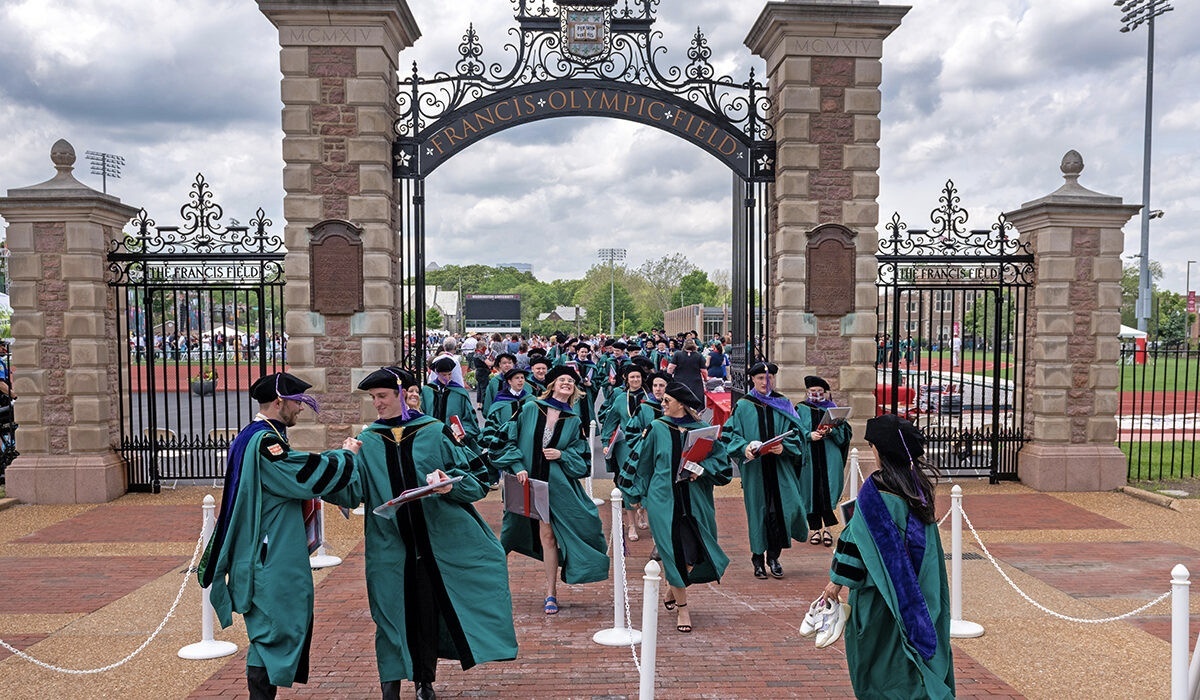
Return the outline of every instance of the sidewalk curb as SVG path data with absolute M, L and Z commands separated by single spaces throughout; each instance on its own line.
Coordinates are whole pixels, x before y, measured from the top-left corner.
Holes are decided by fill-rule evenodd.
M 1117 490 L 1133 497 L 1150 503 L 1156 505 L 1176 511 L 1180 510 L 1176 505 L 1176 499 L 1171 497 L 1126 485 L 1119 488 Z
M 6 497 L 4 498 L 0 498 L 0 512 L 19 503 L 18 499 L 10 497 Z

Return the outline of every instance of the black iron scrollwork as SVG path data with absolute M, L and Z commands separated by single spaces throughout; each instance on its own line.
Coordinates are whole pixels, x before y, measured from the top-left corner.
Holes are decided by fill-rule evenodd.
M 219 223 L 223 214 L 202 174 L 198 174 L 193 182 L 188 202 L 180 208 L 183 226 L 158 226 L 143 208 L 129 223 L 134 230 L 112 241 L 108 255 L 108 265 L 114 283 L 140 284 L 160 280 L 177 280 L 172 271 L 187 268 L 202 281 L 205 262 L 216 261 L 227 264 L 219 283 L 230 283 L 240 274 L 244 282 L 269 283 L 283 279 L 282 259 L 286 251 L 282 237 L 268 232 L 272 222 L 260 207 L 247 225 Z
M 752 69 L 745 82 L 717 75 L 706 35 L 698 28 L 692 38 L 685 65 L 660 68 L 658 61 L 668 50 L 657 43 L 664 36 L 651 28 L 660 0 L 563 0 L 557 3 L 535 0 L 512 0 L 519 26 L 508 31 L 515 38 L 504 46 L 505 53 L 512 52 L 516 58 L 511 67 L 485 61 L 483 48 L 473 24 L 466 30 L 460 44 L 454 73 L 438 72 L 432 78 L 422 77 L 414 62 L 411 75 L 399 83 L 399 116 L 394 126 L 401 143 L 419 142 L 439 121 L 472 103 L 508 90 L 553 81 L 597 81 L 603 84 L 619 84 L 655 91 L 686 102 L 764 153 L 756 156 L 754 176 L 773 172 L 773 149 L 764 148 L 774 137 L 768 115 L 772 106 L 765 85 L 757 80 Z M 585 12 L 605 20 L 583 51 L 568 39 L 568 12 Z M 415 150 L 400 148 L 397 166 L 404 169 Z

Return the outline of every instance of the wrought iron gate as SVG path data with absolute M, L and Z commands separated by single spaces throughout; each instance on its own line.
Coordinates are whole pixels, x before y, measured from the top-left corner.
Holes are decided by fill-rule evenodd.
M 763 355 L 768 343 L 769 276 L 766 261 L 768 186 L 775 178 L 775 145 L 766 86 L 755 79 L 753 70 L 745 82 L 717 76 L 705 35 L 697 29 L 688 50 L 686 66 L 659 66 L 656 60 L 668 51 L 655 43 L 662 33 L 654 31 L 656 0 L 629 0 L 619 7 L 614 0 L 512 0 L 519 28 L 513 31 L 514 41 L 505 47 L 517 56 L 512 67 L 483 61 L 483 48 L 473 27 L 464 34 L 454 72 L 421 77 L 414 62 L 412 75 L 399 83 L 399 118 L 395 124 L 393 177 L 399 181 L 402 273 L 408 288 L 395 322 L 405 333 L 403 364 L 414 367 L 424 366 L 425 254 L 425 178 L 448 159 L 475 142 L 513 126 L 555 117 L 600 116 L 639 122 L 673 133 L 710 153 L 733 171 L 732 342 L 729 352 L 734 386 L 744 385 L 746 364 Z
M 117 317 L 117 379 L 121 431 L 119 448 L 127 463 L 129 490 L 159 492 L 163 480 L 223 478 L 229 441 L 255 413 L 248 394 L 249 385 L 261 375 L 284 368 L 287 340 L 283 330 L 283 240 L 266 232 L 271 223 L 260 208 L 248 225 L 218 223 L 222 214 L 202 176 L 196 176 L 189 202 L 180 209 L 185 226 L 158 226 L 142 211 L 132 223 L 137 231 L 114 242 L 108 258 Z
M 926 457 L 946 475 L 987 475 L 992 482 L 1018 478 L 1018 454 L 1025 441 L 1024 385 L 1028 294 L 1033 282 L 1034 260 L 1027 243 L 1021 243 L 1002 214 L 988 230 L 965 230 L 968 214 L 960 206 L 954 184 L 948 181 L 932 218 L 933 230 L 908 229 L 896 213 L 886 228 L 889 233 L 878 244 L 877 358 L 877 411 L 906 415 L 922 428 L 929 442 Z

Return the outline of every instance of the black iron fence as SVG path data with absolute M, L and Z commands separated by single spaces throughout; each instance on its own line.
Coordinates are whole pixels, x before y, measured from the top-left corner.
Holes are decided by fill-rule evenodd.
M 1121 348 L 1118 418 L 1118 445 L 1129 458 L 1128 479 L 1133 480 L 1165 480 L 1193 478 L 1197 476 L 1197 420 L 1200 415 L 1200 350 L 1180 345 L 1168 347 L 1152 343 L 1124 343 Z

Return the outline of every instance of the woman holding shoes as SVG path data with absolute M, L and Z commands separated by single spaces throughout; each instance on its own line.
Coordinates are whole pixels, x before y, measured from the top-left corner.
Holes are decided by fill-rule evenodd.
M 664 414 L 646 427 L 619 479 L 618 486 L 632 500 L 640 500 L 646 508 L 651 532 L 661 557 L 663 574 L 669 586 L 663 606 L 669 611 L 677 611 L 677 632 L 688 633 L 693 631 L 686 588 L 692 584 L 719 581 L 730 561 L 718 544 L 713 487 L 730 483 L 733 471 L 720 446 L 698 463 L 688 462 L 682 473 L 683 450 L 688 432 L 709 426 L 696 415 L 705 405 L 685 384 L 673 382 L 666 386 L 662 402 Z
M 822 594 L 827 601 L 838 602 L 842 587 L 850 588 L 850 613 L 844 636 L 849 673 L 855 695 L 861 698 L 953 698 L 955 689 L 950 639 L 949 595 L 943 550 L 936 522 L 933 485 L 919 460 L 924 451 L 924 437 L 911 422 L 890 414 L 867 420 L 865 438 L 872 447 L 879 469 L 866 480 L 859 491 L 854 510 L 837 543 L 828 583 Z

